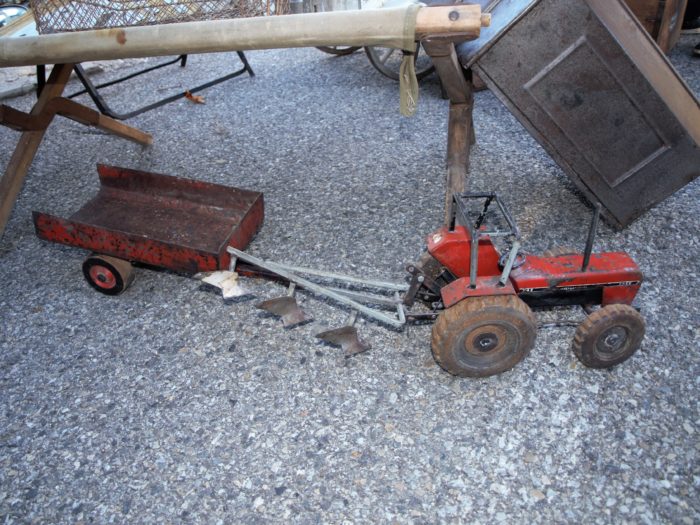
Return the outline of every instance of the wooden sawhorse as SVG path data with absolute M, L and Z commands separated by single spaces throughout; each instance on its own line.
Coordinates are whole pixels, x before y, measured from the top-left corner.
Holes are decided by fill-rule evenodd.
M 2 238 L 6 225 L 27 174 L 45 134 L 55 115 L 60 115 L 88 126 L 92 126 L 143 145 L 150 145 L 153 140 L 151 135 L 131 126 L 124 124 L 97 111 L 61 96 L 73 69 L 74 64 L 59 64 L 54 67 L 35 104 L 30 113 L 25 113 L 4 105 L 0 106 L 0 124 L 23 132 L 13 153 L 4 174 L 0 180 L 0 238 Z

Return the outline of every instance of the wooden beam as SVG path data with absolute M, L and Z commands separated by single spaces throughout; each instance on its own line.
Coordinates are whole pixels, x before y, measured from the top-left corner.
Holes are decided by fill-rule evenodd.
M 151 145 L 153 140 L 151 135 L 115 120 L 95 110 L 73 101 L 62 97 L 56 97 L 47 103 L 43 112 L 38 115 L 27 114 L 4 105 L 0 106 L 0 124 L 21 131 L 34 131 L 45 130 L 53 119 L 54 115 L 59 115 L 88 126 L 93 126 L 119 136 L 143 145 Z
M 467 40 L 478 38 L 481 26 L 490 24 L 490 15 L 482 15 L 480 5 L 464 5 L 421 7 L 413 5 L 378 9 L 326 12 L 279 16 L 244 18 L 129 27 L 49 34 L 32 37 L 0 39 L 0 67 L 71 62 L 75 63 L 97 60 L 263 49 L 343 45 L 392 47 L 400 49 L 412 47 L 411 42 L 429 34 L 448 34 Z
M 24 132 L 20 138 L 16 148 L 0 181 L 0 238 L 1 238 L 17 197 L 20 191 L 25 178 L 45 133 L 46 129 Z M 37 102 L 31 111 L 31 115 L 41 115 L 46 106 L 53 98 L 61 95 L 72 70 L 73 64 L 59 64 L 54 67 L 45 86 Z

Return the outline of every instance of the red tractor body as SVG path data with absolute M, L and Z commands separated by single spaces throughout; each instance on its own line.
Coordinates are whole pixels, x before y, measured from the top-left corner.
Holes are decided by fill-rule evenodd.
M 456 279 L 440 290 L 445 309 L 465 298 L 490 295 L 515 294 L 531 307 L 542 306 L 559 306 L 585 304 L 605 306 L 611 304 L 631 304 L 640 288 L 643 276 L 639 268 L 629 255 L 623 252 L 614 252 L 591 254 L 588 267 L 583 271 L 584 254 L 570 254 L 550 256 L 520 256 L 508 277 L 509 282 L 499 287 L 503 267 L 498 263 L 503 259 L 488 234 L 479 235 L 478 246 L 476 286 L 471 286 L 470 271 L 472 236 L 467 227 L 457 226 L 451 231 L 446 226 L 428 237 L 428 252 Z
M 534 344 L 537 325 L 532 309 L 547 307 L 582 306 L 589 316 L 578 325 L 573 344 L 574 353 L 587 367 L 606 368 L 626 360 L 640 347 L 644 332 L 644 320 L 631 304 L 639 291 L 643 278 L 642 272 L 630 256 L 622 252 L 591 253 L 599 219 L 599 206 L 594 217 L 583 254 L 569 249 L 548 250 L 541 256 L 520 253 L 519 232 L 508 210 L 496 194 L 468 193 L 454 197 L 454 223 L 431 234 L 427 240 L 427 253 L 419 264 L 408 266 L 412 277 L 406 304 L 418 298 L 432 305 L 437 314 L 432 337 L 433 354 L 437 362 L 451 374 L 466 376 L 487 376 L 505 371 L 524 358 Z M 495 202 L 501 212 L 496 225 L 485 226 L 490 205 Z M 508 252 L 500 253 L 493 240 L 499 237 L 513 238 L 512 246 Z M 479 200 L 484 200 L 482 210 L 476 214 L 466 208 Z

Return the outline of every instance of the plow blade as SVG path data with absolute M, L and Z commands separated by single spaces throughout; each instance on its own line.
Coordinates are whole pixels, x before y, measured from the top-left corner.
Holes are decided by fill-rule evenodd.
M 312 317 L 307 316 L 299 306 L 295 298 L 291 296 L 286 296 L 278 298 L 272 299 L 260 303 L 255 307 L 281 317 L 285 328 L 290 328 L 312 321 Z
M 371 349 L 370 345 L 360 340 L 358 334 L 357 329 L 353 326 L 343 326 L 343 327 L 322 332 L 315 336 L 327 343 L 341 347 L 344 352 L 346 358 L 365 352 Z

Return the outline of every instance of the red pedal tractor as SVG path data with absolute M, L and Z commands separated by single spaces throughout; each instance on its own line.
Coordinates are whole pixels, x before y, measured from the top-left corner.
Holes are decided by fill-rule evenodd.
M 432 348 L 435 359 L 446 371 L 459 376 L 482 377 L 497 374 L 511 368 L 526 356 L 535 343 L 537 325 L 532 308 L 581 305 L 589 315 L 577 328 L 573 341 L 573 351 L 584 365 L 595 368 L 607 368 L 626 360 L 638 349 L 644 336 L 645 326 L 643 318 L 631 304 L 639 289 L 643 278 L 641 271 L 628 254 L 620 252 L 591 254 L 599 217 L 599 207 L 594 215 L 584 253 L 575 253 L 571 250 L 547 251 L 540 257 L 519 252 L 519 232 L 509 212 L 496 194 L 467 193 L 454 198 L 455 219 L 453 227 L 443 227 L 428 237 L 428 251 L 417 265 L 408 268 L 413 277 L 404 302 L 410 306 L 417 298 L 432 305 L 434 309 L 445 308 L 437 317 L 432 333 Z M 483 225 L 490 206 L 494 201 L 501 212 L 498 218 L 508 226 L 488 229 Z M 515 240 L 509 253 L 500 254 L 493 242 L 496 237 L 511 237 Z M 476 220 L 470 220 L 467 205 L 483 199 L 483 207 Z

